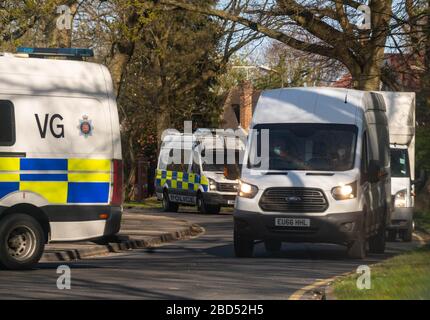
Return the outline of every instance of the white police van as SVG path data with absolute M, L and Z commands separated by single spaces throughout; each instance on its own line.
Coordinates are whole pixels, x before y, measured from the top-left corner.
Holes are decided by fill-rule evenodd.
M 246 134 L 243 132 L 238 136 L 231 133 L 215 134 L 209 129 L 199 129 L 193 134 L 168 134 L 164 136 L 159 156 L 155 185 L 157 198 L 162 201 L 164 211 L 178 211 L 179 204 L 190 205 L 196 205 L 200 213 L 207 213 L 214 214 L 219 213 L 221 207 L 233 207 L 237 193 L 238 181 L 237 177 L 240 169 L 245 147 Z
M 1 54 L 0 59 L 0 266 L 9 269 L 24 269 L 32 267 L 41 257 L 46 243 L 52 241 L 70 241 L 92 239 L 115 234 L 119 231 L 122 211 L 122 161 L 118 112 L 111 77 L 106 67 L 93 63 L 56 59 L 42 59 L 50 56 L 70 58 L 75 61 L 94 54 L 90 49 L 53 49 L 19 48 L 17 54 Z

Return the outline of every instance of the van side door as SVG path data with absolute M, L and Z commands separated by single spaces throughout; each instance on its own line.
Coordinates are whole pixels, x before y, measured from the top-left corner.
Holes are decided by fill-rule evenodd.
M 372 213 L 374 208 L 373 203 L 374 199 L 372 190 L 372 186 L 368 178 L 369 154 L 369 147 L 368 134 L 366 130 L 363 134 L 362 139 L 361 164 L 361 176 L 360 181 L 361 189 L 365 203 L 366 208 L 365 225 L 366 234 L 370 231 L 369 228 L 372 223 L 373 217 Z
M 25 153 L 17 153 L 15 147 L 16 138 L 15 107 L 11 100 L 0 100 L 0 199 L 19 190 L 20 177 L 17 171 L 19 171 L 19 157 L 25 157 Z

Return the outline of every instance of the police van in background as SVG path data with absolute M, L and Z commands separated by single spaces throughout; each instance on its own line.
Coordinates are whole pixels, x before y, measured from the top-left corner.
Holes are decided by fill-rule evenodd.
M 9 269 L 29 269 L 41 259 L 45 243 L 52 241 L 69 241 L 93 239 L 116 234 L 120 228 L 122 209 L 122 160 L 118 112 L 111 77 L 107 68 L 98 64 L 80 61 L 84 57 L 94 56 L 91 49 L 52 49 L 18 48 L 18 54 L 1 54 L 0 59 L 0 266 Z M 42 59 L 54 56 L 58 59 Z
M 241 162 L 244 153 L 246 136 L 244 132 L 242 136 L 236 136 L 232 133 L 214 134 L 211 130 L 199 129 L 193 134 L 181 134 L 177 133 L 164 135 L 160 151 L 155 184 L 157 199 L 162 200 L 163 208 L 166 212 L 171 211 L 176 212 L 180 204 L 187 205 L 196 205 L 200 213 L 219 213 L 221 207 L 233 207 L 237 193 L 238 180 L 237 176 L 241 169 Z

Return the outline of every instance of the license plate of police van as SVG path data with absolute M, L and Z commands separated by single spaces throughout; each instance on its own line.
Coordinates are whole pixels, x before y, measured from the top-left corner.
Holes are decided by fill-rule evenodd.
M 235 200 L 228 200 L 227 203 L 229 205 L 234 205 L 235 204 Z
M 275 218 L 275 226 L 284 227 L 310 227 L 310 219 L 296 218 Z

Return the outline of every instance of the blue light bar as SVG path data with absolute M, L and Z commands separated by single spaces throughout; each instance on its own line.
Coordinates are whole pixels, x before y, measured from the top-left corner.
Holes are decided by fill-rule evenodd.
M 94 57 L 94 53 L 92 49 L 82 48 L 41 48 L 21 47 L 17 47 L 17 53 L 29 54 L 31 56 L 51 56 L 64 57 L 77 58 L 90 57 Z

